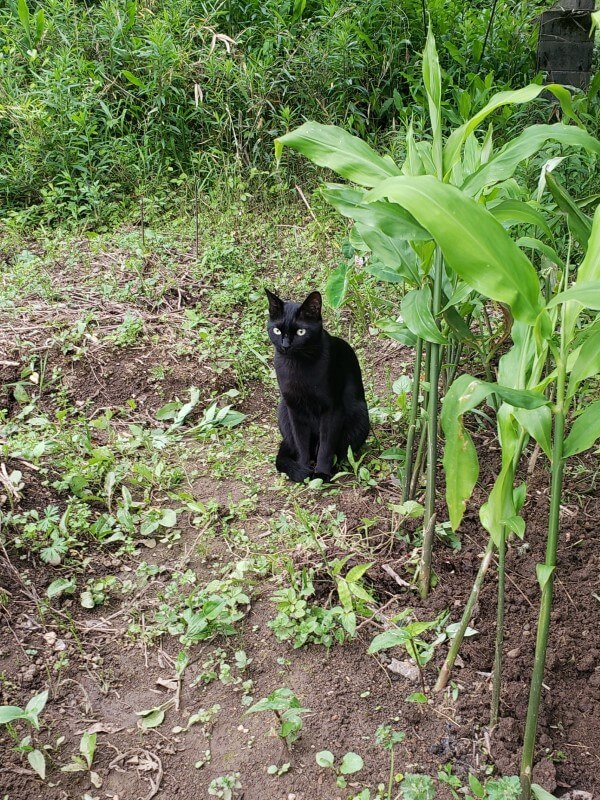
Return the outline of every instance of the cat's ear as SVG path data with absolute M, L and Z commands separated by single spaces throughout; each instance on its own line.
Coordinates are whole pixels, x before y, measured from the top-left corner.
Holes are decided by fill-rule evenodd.
M 265 292 L 267 296 L 269 305 L 269 316 L 273 319 L 280 319 L 283 315 L 283 301 L 278 297 L 267 289 L 265 287 Z
M 317 291 L 313 291 L 306 298 L 299 309 L 298 316 L 304 319 L 309 320 L 320 321 L 322 318 L 321 314 L 322 304 L 322 299 L 321 294 Z

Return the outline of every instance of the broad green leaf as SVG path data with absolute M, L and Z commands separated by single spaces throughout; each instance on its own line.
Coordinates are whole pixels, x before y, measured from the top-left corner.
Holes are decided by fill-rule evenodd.
M 406 275 L 394 268 L 386 266 L 386 265 L 376 257 L 368 259 L 364 268 L 366 272 L 382 282 L 398 284 L 406 282 Z
M 354 582 L 361 579 L 366 572 L 372 567 L 374 562 L 370 562 L 372 563 L 357 565 L 350 569 L 346 576 L 346 580 L 349 582 Z
M 353 752 L 347 752 L 343 758 L 339 768 L 339 773 L 345 775 L 353 774 L 361 770 L 364 766 L 364 762 L 361 756 Z
M 464 181 L 461 188 L 467 195 L 474 196 L 487 187 L 510 178 L 520 163 L 536 153 L 549 141 L 554 141 L 566 146 L 581 147 L 594 154 L 600 155 L 600 141 L 578 127 L 558 123 L 551 125 L 531 125 L 517 137 L 506 144 L 484 165 Z
M 386 631 L 374 637 L 369 647 L 367 652 L 371 654 L 400 645 L 405 645 L 408 640 L 407 631 L 403 628 L 394 628 L 396 629 Z
M 138 87 L 143 88 L 144 84 L 141 79 L 128 70 L 122 70 L 123 75 L 129 82 Z
M 471 286 L 484 295 L 510 306 L 515 319 L 534 323 L 542 307 L 538 277 L 531 263 L 510 238 L 499 222 L 483 207 L 454 187 L 444 184 L 429 175 L 414 178 L 402 177 L 385 180 L 367 195 L 367 199 L 377 200 L 386 197 L 406 208 L 432 235 L 442 250 L 447 265 Z
M 485 789 L 476 777 L 470 773 L 469 774 L 468 778 L 469 786 L 471 791 L 475 797 L 483 799 L 485 795 Z
M 567 393 L 567 397 L 572 397 L 575 393 L 580 383 L 589 378 L 600 374 L 600 330 L 589 337 L 579 349 L 579 354 L 571 370 Z
M 408 329 L 406 325 L 391 319 L 384 318 L 375 323 L 376 327 L 389 337 L 403 344 L 413 347 L 416 345 L 417 337 Z
M 10 706 L 0 706 L 0 724 L 7 724 L 17 719 L 21 719 L 26 716 L 24 711 L 20 707 Z
M 517 515 L 502 521 L 506 528 L 517 535 L 520 539 L 524 539 L 525 527 L 525 522 L 523 518 Z
M 427 341 L 447 344 L 447 338 L 442 335 L 431 312 L 431 306 L 432 298 L 429 286 L 425 286 L 420 289 L 412 290 L 403 297 L 401 304 L 401 312 L 407 327 L 417 336 Z
M 157 727 L 163 723 L 165 716 L 165 710 L 161 707 L 157 707 L 155 708 L 146 710 L 139 712 L 134 712 L 140 717 L 139 726 L 145 729 L 149 729 Z
M 556 202 L 559 209 L 566 215 L 569 228 L 574 237 L 586 252 L 592 226 L 590 219 L 580 210 L 575 201 L 553 174 L 549 170 L 546 173 L 546 184 L 553 197 Z
M 397 447 L 393 447 L 385 450 L 379 454 L 379 458 L 383 460 L 397 460 L 401 461 L 405 460 L 406 456 L 406 450 Z
M 337 268 L 330 275 L 325 288 L 325 295 L 327 302 L 331 308 L 338 309 L 343 305 L 349 282 L 348 275 L 352 268 L 351 262 L 341 262 Z
M 27 754 L 27 758 L 29 763 L 32 768 L 41 779 L 45 781 L 46 771 L 46 763 L 44 755 L 40 750 L 34 749 Z
M 360 185 L 371 187 L 385 179 L 400 174 L 400 170 L 391 158 L 378 155 L 367 143 L 338 127 L 310 121 L 296 129 L 275 140 L 275 150 L 278 161 L 285 145 L 301 153 L 320 166 L 329 168 L 343 177 Z
M 600 310 L 600 280 L 580 283 L 579 281 L 570 288 L 558 294 L 548 303 L 547 308 L 549 309 L 559 304 L 574 301 L 587 308 L 593 310 Z
M 80 743 L 80 752 L 86 762 L 89 770 L 91 768 L 95 754 L 97 734 L 92 732 L 92 734 L 85 732 L 82 737 Z
M 531 786 L 531 790 L 533 797 L 537 800 L 557 800 L 556 796 L 553 795 L 538 784 L 534 783 Z
M 65 579 L 67 578 L 59 578 L 52 582 L 48 587 L 46 592 L 49 599 L 60 596 L 61 594 L 66 593 L 72 594 L 74 591 L 76 586 L 76 582 L 75 578 Z
M 352 610 L 353 607 L 352 598 L 348 585 L 347 581 L 342 578 L 338 578 L 336 585 L 338 594 L 342 607 L 346 610 Z
M 25 708 L 25 712 L 29 717 L 37 718 L 44 709 L 48 699 L 49 694 L 48 690 L 45 690 L 30 699 Z
M 447 141 L 444 152 L 444 172 L 446 176 L 455 164 L 460 160 L 460 152 L 463 144 L 469 134 L 476 130 L 487 116 L 502 106 L 527 103 L 538 97 L 541 92 L 549 91 L 557 97 L 566 116 L 578 121 L 572 107 L 570 94 L 564 87 L 557 84 L 540 85 L 536 84 L 530 84 L 517 90 L 500 92 L 494 95 L 482 109 L 468 121 L 452 132 Z
M 428 702 L 427 696 L 421 692 L 414 692 L 405 698 L 406 702 L 411 702 L 419 704 L 424 704 Z M 433 794 L 428 794 L 422 795 L 420 792 L 414 795 L 415 800 L 422 797 L 434 799 L 435 795 L 435 790 L 432 783 Z M 412 777 L 426 779 L 432 781 L 430 777 L 423 775 L 416 775 Z M 407 792 L 403 791 L 403 797 L 407 798 Z M 410 775 L 407 775 L 406 778 L 411 777 Z
M 446 479 L 446 498 L 452 530 L 456 530 L 459 526 L 465 511 L 467 501 L 471 495 L 479 474 L 479 466 L 476 449 L 468 432 L 462 424 L 462 414 L 468 409 L 463 406 L 463 393 L 470 390 L 472 376 L 464 375 L 454 381 L 443 400 L 441 419 L 445 440 L 443 462 Z
M 316 752 L 316 763 L 321 767 L 325 768 L 329 768 L 333 767 L 335 759 L 333 753 L 327 750 Z
M 546 406 L 533 409 L 514 408 L 513 413 L 518 422 L 521 426 L 540 446 L 547 457 L 551 459 L 552 446 L 551 440 L 552 415 L 550 409 Z
M 592 447 L 596 441 L 600 438 L 600 399 L 588 406 L 582 414 L 576 418 L 572 426 L 569 434 L 564 443 L 563 452 L 563 458 L 567 458 L 585 451 Z
M 592 228 L 585 257 L 579 268 L 577 275 L 577 284 L 582 283 L 587 283 L 600 280 L 600 205 L 597 206 L 592 223 Z
M 541 589 L 543 591 L 545 586 L 555 571 L 555 568 L 556 567 L 541 563 L 537 563 L 536 566 L 536 576 Z
M 535 226 L 541 230 L 552 240 L 553 236 L 552 232 L 545 217 L 536 209 L 524 202 L 517 200 L 505 200 L 490 208 L 488 205 L 488 210 L 497 220 L 509 226 L 523 223 Z
M 564 263 L 560 257 L 553 248 L 537 239 L 530 237 L 522 237 L 517 240 L 516 244 L 523 249 L 533 249 L 541 253 L 552 263 L 559 266 L 563 269 L 565 268 Z

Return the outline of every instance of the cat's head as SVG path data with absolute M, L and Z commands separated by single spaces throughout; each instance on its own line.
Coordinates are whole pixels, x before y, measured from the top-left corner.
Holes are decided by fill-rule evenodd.
M 322 300 L 320 293 L 316 291 L 311 292 L 302 303 L 281 300 L 278 296 L 266 289 L 269 305 L 269 319 L 267 327 L 271 341 L 277 351 L 284 355 L 299 356 L 315 354 L 320 347 L 322 331 L 322 318 L 321 314 Z

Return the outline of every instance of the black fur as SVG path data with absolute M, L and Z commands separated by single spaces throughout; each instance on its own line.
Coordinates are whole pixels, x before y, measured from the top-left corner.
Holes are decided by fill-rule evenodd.
M 269 305 L 268 333 L 275 348 L 275 369 L 281 394 L 278 410 L 279 427 L 283 438 L 276 460 L 276 470 L 286 473 L 292 481 L 302 482 L 306 477 L 318 477 L 328 480 L 332 475 L 334 456 L 340 459 L 346 456 L 349 445 L 355 452 L 362 446 L 369 432 L 369 421 L 360 368 L 355 352 L 349 344 L 340 338 L 331 336 L 323 329 L 321 313 L 321 295 L 317 291 L 310 293 L 303 303 L 285 302 L 266 289 Z M 297 334 L 299 329 L 305 331 L 304 335 Z

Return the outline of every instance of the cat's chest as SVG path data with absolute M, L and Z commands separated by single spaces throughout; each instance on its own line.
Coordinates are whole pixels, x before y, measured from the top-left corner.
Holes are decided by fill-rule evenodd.
M 329 392 L 329 383 L 326 370 L 319 364 L 312 364 L 308 365 L 291 363 L 276 364 L 276 374 L 281 394 L 287 404 L 291 406 L 312 408 L 316 411 L 328 404 L 327 399 Z

